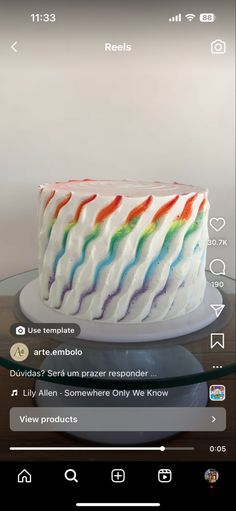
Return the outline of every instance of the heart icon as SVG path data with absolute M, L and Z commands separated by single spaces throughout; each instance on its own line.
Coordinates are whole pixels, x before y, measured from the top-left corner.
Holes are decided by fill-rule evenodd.
M 223 217 L 215 218 L 217 217 L 212 217 L 209 222 L 211 227 L 217 232 L 219 232 L 225 226 L 226 222 L 224 218 Z

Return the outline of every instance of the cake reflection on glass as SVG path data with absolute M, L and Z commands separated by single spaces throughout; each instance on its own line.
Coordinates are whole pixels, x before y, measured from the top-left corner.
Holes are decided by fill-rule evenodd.
M 130 323 L 152 322 L 171 319 L 184 315 L 198 307 L 203 299 L 206 285 L 205 268 L 206 251 L 208 240 L 208 208 L 207 191 L 198 187 L 174 183 L 135 181 L 99 181 L 86 179 L 52 183 L 40 186 L 39 243 L 39 278 L 41 298 L 47 306 L 63 314 L 76 315 L 77 319 L 102 321 L 121 324 Z

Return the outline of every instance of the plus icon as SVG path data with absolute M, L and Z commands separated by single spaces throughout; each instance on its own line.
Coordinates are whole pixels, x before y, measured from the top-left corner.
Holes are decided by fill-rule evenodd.
M 113 469 L 111 472 L 111 478 L 112 482 L 117 483 L 123 483 L 125 480 L 125 471 L 122 469 Z

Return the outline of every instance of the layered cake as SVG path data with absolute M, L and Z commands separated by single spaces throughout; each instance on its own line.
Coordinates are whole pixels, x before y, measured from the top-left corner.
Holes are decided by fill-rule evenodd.
M 151 322 L 172 319 L 190 312 L 200 305 L 203 299 L 206 284 L 205 269 L 205 262 L 208 237 L 208 211 L 209 207 L 206 191 L 198 187 L 174 183 L 168 183 L 137 181 L 100 181 L 84 179 L 41 185 L 40 190 L 39 248 L 39 278 L 41 299 L 50 307 L 65 315 L 76 315 L 77 319 L 92 320 L 116 323 L 130 323 Z

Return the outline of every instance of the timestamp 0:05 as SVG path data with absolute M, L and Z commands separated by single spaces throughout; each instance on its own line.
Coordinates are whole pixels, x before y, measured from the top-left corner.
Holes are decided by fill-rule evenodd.
M 211 445 L 209 448 L 209 449 L 211 453 L 215 452 L 220 453 L 226 453 L 227 451 L 227 447 L 224 445 Z

